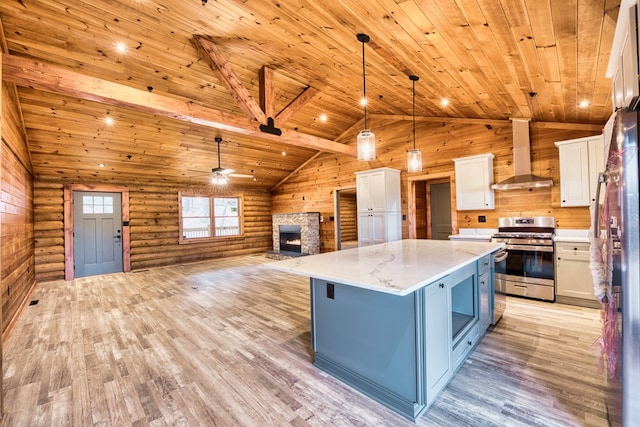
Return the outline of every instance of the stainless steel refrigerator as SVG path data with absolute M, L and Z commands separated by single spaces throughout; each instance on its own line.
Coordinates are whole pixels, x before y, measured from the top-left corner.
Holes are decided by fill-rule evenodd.
M 604 136 L 611 135 L 605 143 L 609 145 L 605 171 L 600 175 L 598 190 L 605 191 L 602 203 L 595 205 L 593 216 L 591 262 L 596 296 L 601 300 L 604 320 L 600 343 L 608 384 L 607 413 L 610 426 L 640 426 L 640 325 L 639 214 L 638 177 L 639 163 L 638 156 L 639 116 L 638 111 L 624 109 L 617 112 L 612 118 Z

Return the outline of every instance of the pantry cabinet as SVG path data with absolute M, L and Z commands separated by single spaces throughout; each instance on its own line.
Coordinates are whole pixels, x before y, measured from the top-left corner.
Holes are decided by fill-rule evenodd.
M 380 168 L 361 172 L 356 172 L 358 235 L 359 246 L 363 246 L 402 239 L 401 189 L 399 170 L 388 168 Z
M 561 207 L 589 206 L 595 200 L 598 174 L 604 170 L 604 143 L 602 134 L 597 136 L 561 141 L 555 143 L 559 150 Z
M 454 159 L 455 167 L 456 200 L 457 210 L 487 210 L 495 208 L 494 195 L 494 190 L 490 187 L 493 183 L 493 163 L 494 155 L 490 153 L 480 155 Z

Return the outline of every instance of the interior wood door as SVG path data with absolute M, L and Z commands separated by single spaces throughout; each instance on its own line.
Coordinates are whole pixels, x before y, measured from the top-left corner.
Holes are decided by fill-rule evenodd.
M 122 233 L 121 195 L 117 193 L 74 191 L 73 201 L 74 205 L 74 218 L 73 222 L 74 232 L 74 277 L 80 277 L 119 272 L 123 272 Z
M 448 240 L 448 236 L 452 234 L 451 206 L 450 183 L 446 183 L 430 184 L 430 202 L 431 224 L 431 238 L 435 240 Z

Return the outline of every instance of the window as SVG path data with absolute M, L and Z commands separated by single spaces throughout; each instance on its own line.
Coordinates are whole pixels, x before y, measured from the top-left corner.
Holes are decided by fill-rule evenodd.
M 84 195 L 82 200 L 83 206 L 82 205 L 83 214 L 113 214 L 113 196 L 102 196 Z
M 197 196 L 180 195 L 180 211 L 181 215 L 180 226 L 180 241 L 196 239 L 207 239 L 220 237 L 241 236 L 241 205 L 239 197 Z

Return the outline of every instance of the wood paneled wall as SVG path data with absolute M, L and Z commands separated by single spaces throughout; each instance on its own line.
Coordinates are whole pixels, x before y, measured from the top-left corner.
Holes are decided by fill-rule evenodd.
M 15 90 L 10 84 L 2 83 L 2 126 L 1 186 L 0 233 L 1 248 L 0 263 L 1 267 L 2 317 L 2 333 L 4 338 L 9 331 L 10 327 L 25 304 L 35 284 L 34 264 L 33 221 L 33 192 L 30 160 L 21 123 L 19 104 Z
M 298 171 L 273 192 L 273 209 L 277 212 L 317 211 L 326 217 L 333 214 L 333 192 L 337 189 L 356 185 L 354 172 L 381 167 L 397 168 L 401 170 L 403 214 L 407 214 L 406 173 L 406 151 L 412 147 L 412 130 L 410 121 L 400 121 L 373 116 L 370 127 L 375 133 L 378 141 L 376 161 L 362 162 L 347 157 L 324 153 Z M 589 228 L 589 208 L 561 208 L 559 190 L 559 159 L 555 141 L 588 136 L 600 133 L 598 126 L 588 125 L 531 123 L 531 141 L 532 173 L 553 178 L 554 186 L 550 188 L 504 192 L 496 192 L 496 210 L 455 212 L 459 228 L 497 228 L 497 217 L 519 215 L 550 215 L 556 217 L 558 228 Z M 420 119 L 417 126 L 418 148 L 422 150 L 424 170 L 419 174 L 426 176 L 450 173 L 455 169 L 452 159 L 486 153 L 494 153 L 494 180 L 499 182 L 513 175 L 512 130 L 510 121 L 447 119 Z M 334 250 L 334 225 L 325 221 L 321 226 L 322 251 Z M 408 238 L 407 221 L 403 221 L 403 237 Z M 485 215 L 488 221 L 481 224 L 478 220 L 479 215 Z M 355 132 L 352 138 L 355 142 Z
M 263 252 L 272 248 L 270 194 L 266 191 L 238 191 L 229 194 L 241 196 L 243 201 L 244 233 L 242 237 L 217 240 L 209 242 L 194 242 L 186 244 L 178 244 L 178 212 L 179 206 L 178 191 L 194 194 L 210 194 L 206 188 L 195 189 L 153 185 L 144 186 L 117 184 L 129 187 L 131 256 L 131 271 L 150 267 L 179 264 L 223 257 Z M 64 262 L 63 183 L 57 183 L 36 181 L 34 185 L 36 259 L 36 280 L 39 282 L 64 279 Z

